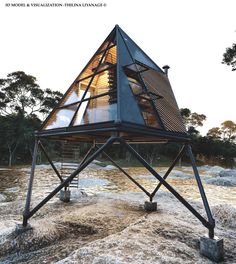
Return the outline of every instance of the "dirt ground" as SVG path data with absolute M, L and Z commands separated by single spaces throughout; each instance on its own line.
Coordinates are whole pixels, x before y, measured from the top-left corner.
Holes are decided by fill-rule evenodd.
M 99 193 L 95 195 L 87 196 L 75 191 L 72 195 L 73 200 L 69 203 L 62 203 L 56 197 L 36 214 L 30 221 L 32 229 L 19 235 L 14 232 L 17 223 L 21 223 L 21 216 L 24 204 L 24 197 L 18 194 L 24 191 L 20 186 L 25 186 L 26 178 L 23 170 L 11 183 L 13 188 L 20 187 L 17 195 L 5 202 L 0 203 L 0 263 L 33 263 L 37 264 L 42 263 L 121 264 L 132 263 L 136 264 L 147 263 L 214 263 L 199 254 L 199 238 L 208 232 L 206 228 L 182 205 L 169 193 L 160 191 L 156 198 L 158 208 L 157 212 L 148 213 L 144 211 L 143 206 L 145 198 L 141 192 Z M 212 210 L 216 221 L 216 236 L 224 238 L 225 250 L 225 260 L 221 263 L 236 263 L 236 208 L 225 203 L 212 206 Z M 201 203 L 196 200 L 190 203 L 204 215 Z M 42 193 L 37 192 L 35 202 Z M 37 181 L 40 187 L 41 181 Z M 15 181 L 17 186 L 13 186 Z

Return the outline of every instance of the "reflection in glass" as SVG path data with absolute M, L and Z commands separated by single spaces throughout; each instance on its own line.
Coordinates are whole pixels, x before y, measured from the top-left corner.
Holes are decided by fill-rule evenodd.
M 127 34 L 122 31 L 122 34 L 124 38 L 125 42 L 129 49 L 131 53 L 133 58 L 138 61 L 145 65 L 146 65 L 156 70 L 160 71 L 159 67 L 141 50 Z
M 82 72 L 61 102 L 59 107 L 51 117 L 44 128 L 45 129 L 50 129 L 64 127 L 68 127 L 73 119 L 72 126 L 115 120 L 117 111 L 117 90 L 116 67 L 116 47 L 113 42 L 109 49 L 96 53 L 83 72 Z M 76 111 L 79 104 L 78 113 Z
M 160 126 L 157 120 L 156 114 L 151 103 L 151 101 L 146 99 L 142 97 L 137 96 L 136 98 L 143 116 L 145 123 L 148 126 L 159 128 L 160 128 Z
M 75 105 L 65 108 L 56 110 L 49 120 L 48 121 L 45 126 L 44 129 L 51 129 L 63 127 L 67 127 L 70 123 L 75 112 L 78 106 L 79 105 Z
M 138 62 L 131 64 L 127 66 L 126 67 L 126 68 L 136 72 L 142 72 L 148 70 L 148 68 L 144 65 L 142 65 Z
M 84 115 L 88 102 L 89 101 L 86 101 L 82 102 L 77 113 L 75 117 L 74 124 L 81 124 L 81 121 Z M 86 99 L 90 97 L 90 92 L 87 92 L 85 98 Z
M 76 115 L 75 120 L 73 124 L 74 126 L 82 124 L 88 124 L 109 121 L 116 119 L 117 103 L 116 77 L 116 66 L 104 71 L 98 75 L 96 85 L 90 87 L 84 99 L 88 98 L 92 99 L 85 101 L 81 102 L 81 104 L 77 114 Z M 95 98 L 91 98 L 100 95 L 102 96 Z M 110 93 L 106 95 L 102 94 Z
M 139 82 L 132 78 L 128 77 L 129 83 L 132 90 L 135 96 L 136 95 L 141 94 L 143 91 L 143 89 Z
M 116 46 L 114 46 L 112 47 L 106 51 L 105 55 L 103 57 L 103 53 L 98 54 L 94 56 L 92 60 L 79 77 L 80 80 L 93 74 L 94 74 L 95 71 L 101 71 L 111 66 L 112 65 L 116 64 L 117 59 L 116 56 Z M 102 58 L 102 62 L 101 60 Z M 100 64 L 100 66 L 98 65 Z M 98 67 L 99 66 L 99 69 Z
M 82 102 L 80 109 L 77 114 L 75 119 L 74 126 L 84 124 L 88 124 L 102 122 L 111 121 L 116 119 L 117 107 L 117 103 L 113 103 L 113 101 L 110 94 L 105 96 L 99 97 L 95 99 L 91 99 L 89 102 L 87 101 Z
M 91 79 L 92 78 L 88 78 L 88 79 L 84 81 L 79 83 L 72 88 L 70 92 L 69 92 L 64 100 L 61 105 L 68 105 L 77 102 L 81 100 L 87 87 L 88 83 Z
M 128 79 L 130 87 L 135 97 L 140 109 L 142 113 L 142 115 L 146 125 L 149 126 L 153 127 L 160 128 L 160 126 L 157 118 L 157 114 L 154 109 L 152 101 L 152 99 L 157 97 L 157 95 L 153 93 L 150 97 L 150 94 L 141 83 L 140 77 L 133 70 L 126 67 L 125 69 L 124 69 Z

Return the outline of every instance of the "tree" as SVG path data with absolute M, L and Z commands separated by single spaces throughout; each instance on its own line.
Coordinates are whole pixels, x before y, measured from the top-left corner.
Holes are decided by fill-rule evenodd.
M 222 130 L 218 127 L 214 127 L 210 129 L 209 129 L 207 133 L 207 136 L 212 138 L 213 139 L 221 139 L 222 134 Z
M 195 112 L 191 114 L 189 119 L 189 123 L 194 127 L 196 127 L 203 126 L 203 122 L 206 120 L 206 116 L 203 114 L 199 114 Z
M 38 129 L 41 124 L 41 118 L 56 106 L 62 95 L 60 92 L 55 92 L 48 89 L 42 90 L 36 82 L 36 78 L 30 75 L 25 74 L 23 71 L 17 71 L 7 75 L 7 79 L 0 79 L 0 145 L 1 149 L 0 154 L 0 162 L 6 163 L 10 166 L 16 161 L 23 163 L 27 162 L 31 159 L 34 136 L 34 131 Z
M 236 135 L 236 123 L 232 122 L 234 121 L 228 120 L 226 121 L 225 121 L 221 124 L 221 128 L 223 135 L 224 139 L 229 140 L 227 141 L 231 142 L 235 139 Z
M 25 117 L 20 114 L 14 114 L 6 116 L 0 116 L 0 139 L 1 153 L 0 158 L 3 160 L 8 160 L 8 165 L 11 166 L 17 155 L 18 159 L 22 161 L 26 161 L 30 159 L 32 155 L 32 150 L 34 139 L 34 131 L 40 126 L 41 122 L 38 118 L 34 117 Z
M 39 114 L 47 114 L 57 104 L 60 99 L 62 95 L 60 92 L 55 92 L 48 89 L 42 90 L 36 82 L 36 78 L 30 75 L 25 74 L 23 71 L 18 71 L 8 74 L 6 79 L 0 79 L 0 114 L 5 115 L 17 114 L 21 114 L 24 116 L 31 116 Z
M 203 126 L 203 122 L 206 120 L 206 116 L 203 114 L 199 114 L 195 112 L 192 113 L 188 108 L 181 108 L 180 111 L 182 117 L 185 125 L 187 127 L 187 131 L 191 134 L 199 134 L 199 131 L 195 129 L 200 126 Z
M 189 117 L 190 117 L 191 113 L 190 109 L 186 108 L 181 108 L 180 111 L 180 113 L 184 121 L 185 123 Z
M 226 48 L 226 52 L 223 54 L 223 58 L 222 63 L 232 67 L 232 71 L 236 70 L 236 44 L 234 43 L 233 42 L 232 47 L 230 47 Z
M 11 116 L 5 117 L 7 116 L 1 116 L 0 119 L 0 141 L 2 152 L 1 150 L 2 160 L 7 152 L 8 160 L 8 165 L 10 166 L 12 165 L 12 161 L 13 155 L 14 155 L 19 144 L 19 140 L 17 134 L 18 134 L 16 130 L 16 124 L 15 126 L 16 121 L 15 116 Z

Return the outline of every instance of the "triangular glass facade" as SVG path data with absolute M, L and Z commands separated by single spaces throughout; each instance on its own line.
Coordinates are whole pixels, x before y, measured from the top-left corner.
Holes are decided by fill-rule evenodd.
M 116 26 L 91 59 L 73 83 L 64 96 L 57 107 L 51 113 L 42 126 L 42 130 L 47 130 L 63 128 L 72 128 L 89 125 L 107 122 L 120 123 L 124 122 L 141 126 L 155 128 L 161 130 L 186 133 L 174 95 L 167 77 L 164 73 L 137 45 L 126 33 Z
M 43 129 L 45 130 L 71 126 L 75 126 L 96 123 L 116 120 L 117 110 L 117 98 L 116 75 L 117 52 L 116 51 L 115 35 L 113 33 L 102 45 L 95 54 L 88 64 L 77 78 L 65 95 L 57 108 L 47 121 Z

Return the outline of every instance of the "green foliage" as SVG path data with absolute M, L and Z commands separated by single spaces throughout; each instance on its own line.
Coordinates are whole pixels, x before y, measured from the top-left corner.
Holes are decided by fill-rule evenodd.
M 0 155 L 0 164 L 7 164 L 11 166 L 12 164 L 29 163 L 32 157 L 34 142 L 34 131 L 40 127 L 41 123 L 41 117 L 53 109 L 63 95 L 59 92 L 55 92 L 48 89 L 42 90 L 36 82 L 36 78 L 21 71 L 18 71 L 7 75 L 7 79 L 0 79 L 0 144 L 1 148 Z M 232 165 L 233 161 L 236 156 L 236 146 L 234 142 L 236 134 L 236 124 L 232 121 L 228 120 L 222 123 L 220 127 L 216 127 L 209 130 L 206 137 L 202 137 L 199 133 L 197 129 L 206 119 L 205 115 L 192 112 L 187 108 L 182 108 L 181 113 L 193 143 L 193 150 L 195 154 L 202 155 L 208 159 L 220 160 L 226 164 Z M 180 144 L 174 143 L 165 143 L 161 144 L 148 144 L 134 145 L 135 150 L 149 162 L 152 166 L 163 165 L 163 159 L 165 165 L 169 165 L 180 149 Z M 124 166 L 133 165 L 138 165 L 130 154 L 121 146 L 115 145 L 108 149 L 108 154 L 117 160 L 122 161 Z M 47 142 L 47 150 L 52 157 L 56 158 L 60 155 L 62 148 L 61 142 L 54 142 Z M 86 143 L 81 143 L 79 156 L 84 156 L 91 144 Z M 106 162 L 106 156 L 101 154 L 101 158 Z M 187 156 L 182 158 L 187 161 Z
M 60 92 L 55 92 L 48 89 L 42 90 L 36 82 L 36 78 L 30 75 L 25 74 L 23 71 L 19 71 L 8 74 L 6 79 L 0 79 L 0 114 L 5 115 L 17 114 L 21 114 L 25 116 L 31 116 L 39 114 L 47 114 L 58 102 L 62 95 Z
M 199 132 L 196 128 L 203 125 L 203 121 L 207 120 L 205 114 L 192 113 L 188 108 L 184 108 L 180 110 L 182 116 L 188 132 L 192 140 L 193 148 L 194 153 L 200 156 L 204 156 L 206 160 L 210 161 L 214 161 L 226 165 L 226 164 L 232 166 L 234 163 L 234 158 L 236 158 L 236 146 L 234 142 L 233 142 L 235 138 L 236 134 L 236 125 L 233 121 L 229 120 L 226 121 L 221 124 L 221 127 L 215 127 L 210 129 L 205 137 L 202 137 Z
M 228 141 L 216 139 L 207 136 L 203 137 L 202 136 L 195 138 L 193 141 L 193 150 L 195 154 L 203 155 L 206 159 L 204 160 L 212 161 L 215 163 L 219 163 L 222 165 L 229 166 L 233 166 L 234 164 L 234 158 L 236 158 L 236 144 L 233 143 Z
M 233 42 L 232 47 L 230 47 L 226 48 L 226 52 L 223 54 L 223 58 L 222 63 L 232 67 L 232 71 L 236 70 L 236 44 L 234 43 Z
M 225 141 L 233 142 L 235 140 L 236 136 L 236 123 L 230 120 L 225 120 L 221 125 L 221 127 L 214 127 L 209 130 L 207 134 L 207 136 L 213 139 L 222 139 Z
M 206 116 L 203 114 L 199 114 L 195 112 L 192 113 L 188 108 L 181 108 L 180 111 L 180 113 L 183 119 L 185 125 L 189 134 L 191 135 L 195 135 L 199 134 L 199 132 L 196 128 L 200 126 L 203 126 L 203 122 L 206 120 Z
M 223 136 L 223 138 L 231 142 L 235 139 L 236 133 L 236 123 L 232 122 L 234 121 L 228 120 L 226 121 L 224 121 L 221 125 L 221 129 Z
M 19 71 L 8 74 L 6 79 L 0 79 L 0 144 L 1 148 L 0 155 L 0 164 L 7 164 L 10 166 L 14 163 L 22 163 L 29 162 L 32 157 L 34 137 L 34 131 L 38 129 L 41 124 L 41 118 L 51 110 L 59 101 L 62 95 L 60 92 L 55 92 L 48 89 L 42 90 L 36 82 L 36 78 L 30 75 L 25 74 L 23 71 Z
M 0 141 L 1 148 L 0 157 L 0 163 L 8 163 L 9 166 L 11 166 L 13 162 L 22 162 L 27 161 L 31 159 L 32 150 L 34 139 L 34 131 L 38 128 L 41 123 L 37 117 L 25 117 L 21 114 L 14 114 L 6 116 L 0 116 L 0 136 L 1 134 Z
M 208 130 L 210 131 L 207 132 L 207 136 L 210 138 L 215 139 L 221 139 L 222 133 L 221 129 L 218 127 L 214 127 Z

